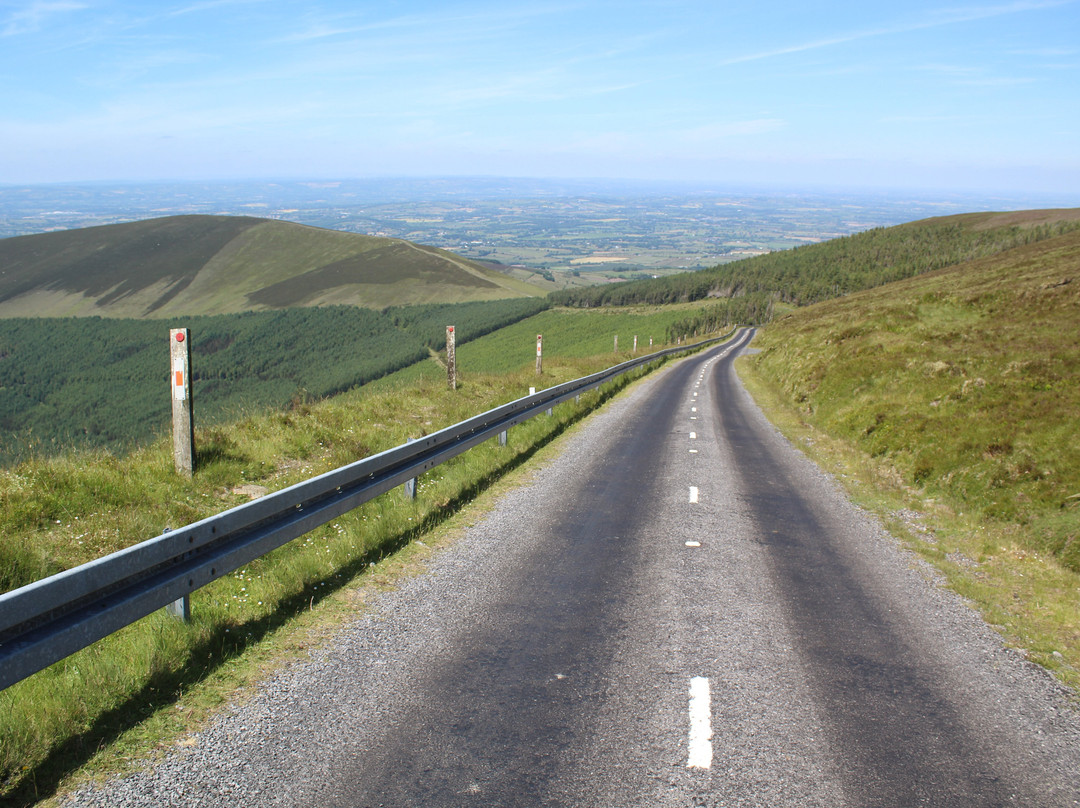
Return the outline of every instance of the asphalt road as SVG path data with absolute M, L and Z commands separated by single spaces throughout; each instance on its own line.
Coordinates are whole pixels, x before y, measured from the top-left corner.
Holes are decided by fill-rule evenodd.
M 535 470 L 529 484 L 507 495 L 424 575 L 408 581 L 308 662 L 291 667 L 169 759 L 136 775 L 78 794 L 72 805 L 491 806 L 1080 806 L 1080 717 L 1053 679 L 1012 652 L 925 569 L 768 425 L 738 383 L 730 364 L 740 345 L 729 344 L 668 366 L 614 401 L 566 441 L 561 457 Z

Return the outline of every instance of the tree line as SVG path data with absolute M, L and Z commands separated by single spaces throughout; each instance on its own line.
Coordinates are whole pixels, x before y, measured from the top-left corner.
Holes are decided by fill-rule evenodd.
M 1075 221 L 1027 227 L 1000 227 L 980 230 L 955 222 L 923 222 L 872 230 L 818 244 L 808 245 L 729 263 L 701 271 L 639 281 L 563 290 L 548 295 L 554 305 L 578 307 L 649 305 L 702 300 L 747 298 L 757 301 L 746 306 L 755 318 L 739 322 L 761 323 L 771 315 L 770 302 L 776 301 L 802 306 L 881 285 L 962 262 L 988 256 L 1064 233 L 1079 226 Z
M 513 299 L 499 301 L 406 307 L 378 311 L 348 306 L 297 308 L 272 311 L 184 318 L 176 321 L 92 318 L 0 318 L 0 463 L 6 464 L 29 454 L 45 455 L 76 447 L 105 447 L 122 451 L 168 430 L 170 421 L 168 332 L 170 327 L 191 328 L 193 397 L 197 424 L 222 420 L 250 409 L 287 407 L 292 401 L 327 397 L 369 382 L 421 360 L 445 344 L 445 326 L 455 324 L 460 344 L 539 312 L 549 304 L 543 299 Z

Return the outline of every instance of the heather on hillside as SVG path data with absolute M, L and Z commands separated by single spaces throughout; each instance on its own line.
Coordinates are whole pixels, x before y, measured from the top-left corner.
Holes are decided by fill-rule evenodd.
M 1080 342 L 1077 337 L 1080 320 L 1080 231 L 889 286 L 790 313 L 760 333 L 754 364 L 799 406 L 806 421 L 895 469 L 905 485 L 974 518 L 983 530 L 996 526 L 1027 550 L 1048 554 L 1073 571 L 1080 571 L 1080 447 L 1075 440 L 1080 401 Z M 987 557 L 1001 551 L 988 545 Z

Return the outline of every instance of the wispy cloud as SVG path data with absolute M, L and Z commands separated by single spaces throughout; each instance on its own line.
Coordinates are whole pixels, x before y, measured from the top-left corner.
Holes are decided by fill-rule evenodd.
M 1065 57 L 1071 57 L 1080 54 L 1080 50 L 1069 48 L 1036 48 L 1032 49 L 1020 49 L 1007 51 L 1011 55 L 1053 59 Z
M 182 7 L 169 11 L 166 15 L 174 17 L 231 6 L 263 4 L 270 2 L 270 0 L 203 0 L 199 2 L 194 2 Z
M 971 87 L 1014 87 L 1033 83 L 1037 80 L 1028 76 L 989 76 L 984 68 L 978 67 L 948 64 L 926 64 L 917 68 L 917 70 L 934 74 L 939 80 L 948 82 L 953 85 Z
M 34 0 L 8 15 L 0 25 L 0 36 L 6 37 L 36 32 L 44 27 L 49 20 L 61 15 L 87 8 L 86 4 L 69 0 Z
M 729 58 L 718 62 L 722 66 L 738 64 L 831 47 L 861 40 L 959 24 L 1008 15 L 1046 10 L 1074 4 L 1077 0 L 1055 0 L 1029 1 L 1025 1 L 994 5 L 973 6 L 942 9 L 931 14 L 928 18 L 846 33 L 787 46 Z
M 760 118 L 747 120 L 718 122 L 689 129 L 680 133 L 680 140 L 689 143 L 698 143 L 763 134 L 783 129 L 788 125 L 785 120 L 777 118 Z
M 392 30 L 436 32 L 444 37 L 465 34 L 485 36 L 525 25 L 539 17 L 554 17 L 560 13 L 561 7 L 549 5 L 510 7 L 497 10 L 487 10 L 483 13 L 465 13 L 407 14 L 375 20 L 368 12 L 328 15 L 310 14 L 305 17 L 296 31 L 273 40 L 274 43 L 303 42 L 345 37 Z
M 880 121 L 886 124 L 912 124 L 916 125 L 937 124 L 968 124 L 972 122 L 971 116 L 949 114 L 937 115 L 929 114 L 909 114 L 905 115 L 893 115 L 882 117 Z
M 998 88 L 1021 86 L 1036 83 L 1036 79 L 1028 77 L 1014 77 L 1003 76 L 999 77 L 982 77 L 957 80 L 955 83 L 962 86 L 973 87 Z

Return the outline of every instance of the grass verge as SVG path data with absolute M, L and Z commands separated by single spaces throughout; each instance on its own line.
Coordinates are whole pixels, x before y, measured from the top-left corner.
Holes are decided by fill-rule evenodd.
M 839 481 L 853 501 L 878 517 L 891 533 L 939 572 L 948 587 L 964 597 L 1003 638 L 1007 645 L 1054 673 L 1061 682 L 1077 691 L 1080 687 L 1080 575 L 1025 546 L 1013 528 L 986 524 L 975 514 L 965 513 L 906 484 L 902 477 L 888 461 L 873 457 L 810 424 L 780 389 L 744 359 L 736 364 L 744 385 L 771 422 L 796 446 Z
M 915 551 L 942 572 L 949 586 L 970 600 L 1011 645 L 1076 689 L 1080 684 L 1080 452 L 1074 437 L 1080 405 L 1080 346 L 1074 337 L 1080 316 L 1080 285 L 1071 280 L 1080 255 L 1080 233 L 1073 233 L 798 311 L 764 328 L 755 342 L 762 352 L 738 363 L 745 384 L 780 429 L 843 483 L 857 502 L 875 513 Z

